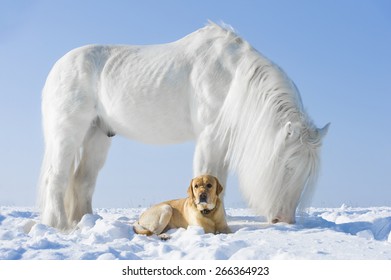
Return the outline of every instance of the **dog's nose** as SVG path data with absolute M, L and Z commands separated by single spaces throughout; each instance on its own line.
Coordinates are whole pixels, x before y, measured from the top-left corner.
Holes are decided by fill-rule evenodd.
M 200 203 L 206 203 L 207 201 L 207 194 L 205 193 L 201 193 L 200 196 L 200 200 L 199 198 Z

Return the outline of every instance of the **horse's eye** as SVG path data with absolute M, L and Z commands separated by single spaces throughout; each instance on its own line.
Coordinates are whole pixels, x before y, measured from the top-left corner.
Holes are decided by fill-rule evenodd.
M 210 188 L 208 189 L 212 188 L 212 184 L 208 183 L 210 184 L 207 184 L 207 188 Z

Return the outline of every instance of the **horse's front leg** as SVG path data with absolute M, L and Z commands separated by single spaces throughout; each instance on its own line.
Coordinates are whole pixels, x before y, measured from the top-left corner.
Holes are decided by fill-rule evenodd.
M 200 133 L 197 139 L 194 156 L 193 163 L 193 172 L 195 177 L 200 175 L 207 174 L 217 177 L 222 186 L 224 190 L 226 185 L 228 173 L 228 166 L 225 162 L 226 153 L 227 149 L 223 142 L 217 141 L 214 134 L 214 129 L 210 126 L 208 126 Z

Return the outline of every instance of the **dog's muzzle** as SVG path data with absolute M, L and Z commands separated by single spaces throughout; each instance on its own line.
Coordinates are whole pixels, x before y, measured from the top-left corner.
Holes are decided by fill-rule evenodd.
M 199 202 L 200 203 L 207 203 L 207 194 L 206 193 L 202 193 L 201 195 L 200 193 Z

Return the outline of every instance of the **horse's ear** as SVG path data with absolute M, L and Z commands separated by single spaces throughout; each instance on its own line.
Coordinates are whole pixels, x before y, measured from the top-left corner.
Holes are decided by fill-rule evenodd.
M 318 134 L 320 138 L 321 138 L 325 137 L 327 133 L 330 126 L 330 123 L 326 124 L 323 128 L 319 129 L 318 130 Z
M 286 137 L 291 137 L 293 135 L 294 131 L 293 127 L 291 122 L 290 121 L 286 123 L 285 126 Z
M 190 183 L 190 186 L 189 186 L 187 191 L 188 197 L 192 199 L 193 201 L 195 197 L 194 196 L 192 185 L 193 179 L 192 179 Z

